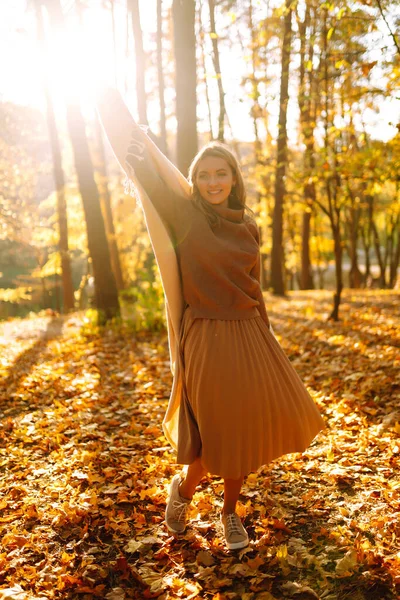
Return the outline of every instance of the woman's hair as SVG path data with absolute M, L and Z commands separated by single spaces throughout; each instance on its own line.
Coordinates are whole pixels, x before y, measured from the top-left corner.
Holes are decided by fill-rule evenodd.
M 235 183 L 232 188 L 228 201 L 229 208 L 243 208 L 253 214 L 253 211 L 246 206 L 246 193 L 243 178 L 238 160 L 232 151 L 226 146 L 220 142 L 216 141 L 212 141 L 207 144 L 197 153 L 190 166 L 188 179 L 191 186 L 192 200 L 196 207 L 205 214 L 211 225 L 216 225 L 220 223 L 220 216 L 213 210 L 212 206 L 208 201 L 203 199 L 196 185 L 196 179 L 200 161 L 208 157 L 215 157 L 224 159 L 228 164 L 232 171 L 233 176 L 235 179 Z

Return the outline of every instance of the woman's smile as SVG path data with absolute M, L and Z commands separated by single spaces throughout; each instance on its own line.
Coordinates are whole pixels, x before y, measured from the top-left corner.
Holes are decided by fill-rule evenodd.
M 212 204 L 219 205 L 228 206 L 228 200 L 232 187 L 235 183 L 235 178 L 231 168 L 225 159 L 219 157 L 209 156 L 199 162 L 196 180 L 196 184 L 202 198 Z

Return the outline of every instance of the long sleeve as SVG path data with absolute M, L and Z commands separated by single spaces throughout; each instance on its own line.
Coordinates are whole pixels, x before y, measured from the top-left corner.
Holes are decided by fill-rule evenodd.
M 162 179 L 146 147 L 144 131 L 140 128 L 131 115 L 119 92 L 111 88 L 106 88 L 101 94 L 97 103 L 97 108 L 101 122 L 116 157 L 129 179 L 137 179 L 166 225 L 174 234 L 179 219 L 181 220 L 187 206 L 187 200 L 172 191 Z
M 251 272 L 251 276 L 257 280 L 259 284 L 259 290 L 257 294 L 257 299 L 259 303 L 258 310 L 259 308 L 260 315 L 271 331 L 272 329 L 267 312 L 263 295 L 261 287 L 261 255 L 259 250 L 257 257 L 257 261 Z M 255 222 L 252 222 L 248 225 L 258 244 L 259 245 L 260 240 L 259 235 L 259 231 L 258 227 Z

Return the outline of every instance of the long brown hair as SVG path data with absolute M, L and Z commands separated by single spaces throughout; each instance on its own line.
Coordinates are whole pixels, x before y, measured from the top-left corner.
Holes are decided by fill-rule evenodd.
M 231 208 L 242 208 L 254 215 L 253 211 L 246 205 L 246 194 L 243 177 L 238 159 L 232 151 L 226 146 L 220 142 L 216 141 L 212 141 L 207 144 L 197 153 L 190 166 L 188 179 L 191 186 L 192 197 L 192 201 L 199 210 L 204 213 L 211 225 L 216 225 L 220 223 L 220 218 L 212 206 L 207 200 L 203 199 L 196 185 L 196 179 L 200 161 L 208 157 L 215 157 L 224 159 L 228 164 L 235 179 L 235 183 L 232 187 L 231 193 L 228 200 L 228 206 Z

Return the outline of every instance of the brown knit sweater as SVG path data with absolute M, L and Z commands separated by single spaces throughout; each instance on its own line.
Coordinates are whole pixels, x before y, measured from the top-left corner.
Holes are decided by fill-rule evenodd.
M 211 226 L 206 216 L 191 201 L 172 193 L 152 167 L 143 148 L 140 153 L 128 151 L 127 160 L 134 170 L 140 182 L 169 231 L 175 247 L 179 264 L 184 298 L 195 317 L 221 320 L 246 319 L 260 315 L 269 328 L 269 321 L 260 285 L 260 259 L 258 227 L 254 220 L 244 213 L 243 208 L 227 208 L 219 206 L 212 207 L 220 217 L 220 225 Z M 133 130 L 131 147 L 135 146 Z

